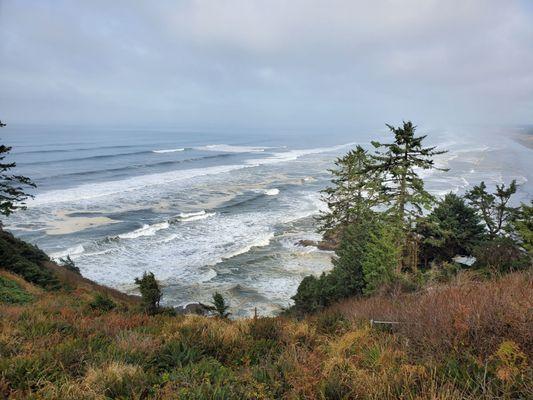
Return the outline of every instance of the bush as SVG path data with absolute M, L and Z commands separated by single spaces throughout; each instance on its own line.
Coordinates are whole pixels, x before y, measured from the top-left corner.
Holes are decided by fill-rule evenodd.
M 148 363 L 149 367 L 155 369 L 158 373 L 165 372 L 170 372 L 177 368 L 181 368 L 195 362 L 199 361 L 202 357 L 203 351 L 197 348 L 189 346 L 181 341 L 172 341 L 167 343 L 151 357 Z
M 492 240 L 484 242 L 474 249 L 474 255 L 476 258 L 475 268 L 486 268 L 505 273 L 513 271 L 520 270 L 527 268 L 531 263 L 530 258 L 526 253 L 522 251 L 512 239 L 504 237 L 499 237 Z
M 278 320 L 274 318 L 264 317 L 259 318 L 254 318 L 249 326 L 249 333 L 254 340 L 259 340 L 263 339 L 277 341 L 280 337 L 280 333 L 281 329 L 280 324 Z
M 59 281 L 52 271 L 42 266 L 43 262 L 49 261 L 48 256 L 38 248 L 21 240 L 17 239 L 10 234 L 0 229 L 0 260 L 2 260 L 2 267 L 22 277 L 29 282 L 37 285 L 49 290 L 54 290 L 60 288 L 61 286 Z
M 33 296 L 28 293 L 24 290 L 14 281 L 0 276 L 0 302 L 11 304 L 21 304 L 29 302 L 33 300 Z
M 97 310 L 105 312 L 111 311 L 112 309 L 116 308 L 116 305 L 109 296 L 105 295 L 106 294 L 97 293 L 93 300 L 89 303 L 90 308 L 94 310 Z
M 162 294 L 158 283 L 155 278 L 154 274 L 151 272 L 148 273 L 146 271 L 141 278 L 135 278 L 135 284 L 137 284 L 141 293 L 142 298 L 143 306 L 145 310 L 148 314 L 156 314 L 159 310 L 159 305 Z

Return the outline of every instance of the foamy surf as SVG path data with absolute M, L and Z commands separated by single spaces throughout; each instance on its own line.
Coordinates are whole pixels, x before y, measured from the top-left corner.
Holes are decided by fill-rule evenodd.
M 57 252 L 52 253 L 49 255 L 51 259 L 56 260 L 67 257 L 67 256 L 74 257 L 81 255 L 85 250 L 85 248 L 81 245 L 76 245 L 65 250 Z
M 201 146 L 194 148 L 198 150 L 209 151 L 215 151 L 233 153 L 255 153 L 264 152 L 268 147 L 241 146 L 236 145 L 218 144 L 211 145 Z
M 181 152 L 185 150 L 185 148 L 178 148 L 174 149 L 168 149 L 154 150 L 151 152 L 161 154 L 168 153 Z
M 154 236 L 158 231 L 169 228 L 169 222 L 163 222 L 151 225 L 145 224 L 140 228 L 130 232 L 118 235 L 118 238 L 123 239 L 133 239 L 144 236 Z
M 181 222 L 186 222 L 200 220 L 208 218 L 215 215 L 215 213 L 213 212 L 207 212 L 204 210 L 198 212 L 180 213 L 176 218 L 177 220 Z

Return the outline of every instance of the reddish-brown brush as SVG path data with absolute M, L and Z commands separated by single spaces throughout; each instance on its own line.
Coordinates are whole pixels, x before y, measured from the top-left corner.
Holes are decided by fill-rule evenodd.
M 529 272 L 509 274 L 489 281 L 477 281 L 460 277 L 448 285 L 425 289 L 422 293 L 387 295 L 381 295 L 369 298 L 348 300 L 332 307 L 331 312 L 340 312 L 350 319 L 358 322 L 374 320 L 396 321 L 400 323 L 393 327 L 409 341 L 409 347 L 422 355 L 442 355 L 449 351 L 459 351 L 463 348 L 469 348 L 479 355 L 487 355 L 493 353 L 504 339 L 509 339 L 517 343 L 529 356 L 533 356 L 533 275 Z

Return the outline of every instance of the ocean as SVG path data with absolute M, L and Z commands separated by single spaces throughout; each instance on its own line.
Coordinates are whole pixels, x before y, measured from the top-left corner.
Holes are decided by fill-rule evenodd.
M 38 186 L 25 211 L 17 212 L 4 221 L 5 227 L 19 237 L 37 245 L 55 259 L 70 255 L 85 277 L 129 293 L 135 293 L 134 279 L 151 270 L 163 286 L 163 304 L 171 307 L 196 302 L 209 302 L 214 291 L 222 293 L 229 302 L 235 316 L 248 316 L 256 309 L 262 315 L 271 315 L 290 305 L 299 283 L 308 274 L 319 274 L 331 268 L 332 253 L 298 245 L 301 239 L 318 240 L 314 216 L 326 207 L 320 200 L 320 190 L 327 185 L 333 161 L 357 144 L 370 148 L 370 140 L 391 140 L 384 130 L 376 132 L 324 133 L 190 132 L 167 129 L 116 129 L 68 127 L 8 126 L 0 131 L 1 142 L 14 147 L 10 158 L 18 163 L 16 172 L 31 177 Z M 450 151 L 437 159 L 437 165 L 450 171 L 421 171 L 431 192 L 439 196 L 451 191 L 460 193 L 484 179 L 489 186 L 516 179 L 521 186 L 515 201 L 530 201 L 533 191 L 530 180 L 533 163 L 530 149 L 498 130 L 487 132 L 463 128 L 451 130 L 429 130 L 428 142 Z

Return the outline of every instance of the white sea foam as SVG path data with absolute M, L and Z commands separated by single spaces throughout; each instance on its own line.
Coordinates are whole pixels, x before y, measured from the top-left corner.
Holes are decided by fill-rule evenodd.
M 328 147 L 305 149 L 293 150 L 282 152 L 273 153 L 272 156 L 262 159 L 257 159 L 247 160 L 246 163 L 253 166 L 265 165 L 291 161 L 297 160 L 299 158 L 307 155 L 331 152 L 337 151 L 347 147 L 355 145 L 357 143 L 347 143 L 345 144 Z
M 124 239 L 133 239 L 144 236 L 154 236 L 158 231 L 169 228 L 169 222 L 161 222 L 163 223 L 158 223 L 151 225 L 145 224 L 140 228 L 130 232 L 118 235 L 119 238 Z
M 156 153 L 162 154 L 167 153 L 181 152 L 185 150 L 185 148 L 177 148 L 175 149 L 170 149 L 154 150 L 151 152 Z
M 184 213 L 180 213 L 177 217 L 178 221 L 184 222 L 195 221 L 205 219 L 215 215 L 215 213 L 213 212 L 209 213 L 204 210 L 197 212 Z
M 257 247 L 261 247 L 268 246 L 275 235 L 272 231 L 266 235 L 257 239 L 248 245 L 233 251 L 222 256 L 222 259 L 229 259 L 242 254 L 249 252 L 252 248 Z
M 61 251 L 55 252 L 50 254 L 50 257 L 55 260 L 69 256 L 71 257 L 75 257 L 81 255 L 85 250 L 84 246 L 82 245 L 78 245 L 71 247 Z
M 222 174 L 241 169 L 246 168 L 292 161 L 306 155 L 336 151 L 355 144 L 349 143 L 341 145 L 329 147 L 299 150 L 294 150 L 286 152 L 275 153 L 269 158 L 247 160 L 245 164 L 235 165 L 227 165 L 181 170 L 177 170 L 160 173 L 150 174 L 132 177 L 121 180 L 86 184 L 71 188 L 55 190 L 50 191 L 39 194 L 33 199 L 27 200 L 27 207 L 33 207 L 57 203 L 71 203 L 103 197 L 146 188 L 147 187 L 161 185 L 179 181 L 184 181 L 202 176 Z
M 273 189 L 265 189 L 264 191 L 265 195 L 270 196 L 274 196 L 278 195 L 280 191 L 276 188 L 271 188 Z
M 176 170 L 167 172 L 143 175 L 128 178 L 121 180 L 95 183 L 85 184 L 72 188 L 48 191 L 38 195 L 27 202 L 29 208 L 38 206 L 64 202 L 69 203 L 98 198 L 112 195 L 146 188 L 147 187 L 160 185 L 178 181 L 182 181 L 202 176 L 219 174 L 241 169 L 246 167 L 246 165 L 225 165 L 212 167 L 181 170 Z
M 241 146 L 234 145 L 219 144 L 215 144 L 211 145 L 201 146 L 194 148 L 198 150 L 209 151 L 213 151 L 233 153 L 253 153 L 264 152 L 268 147 Z

